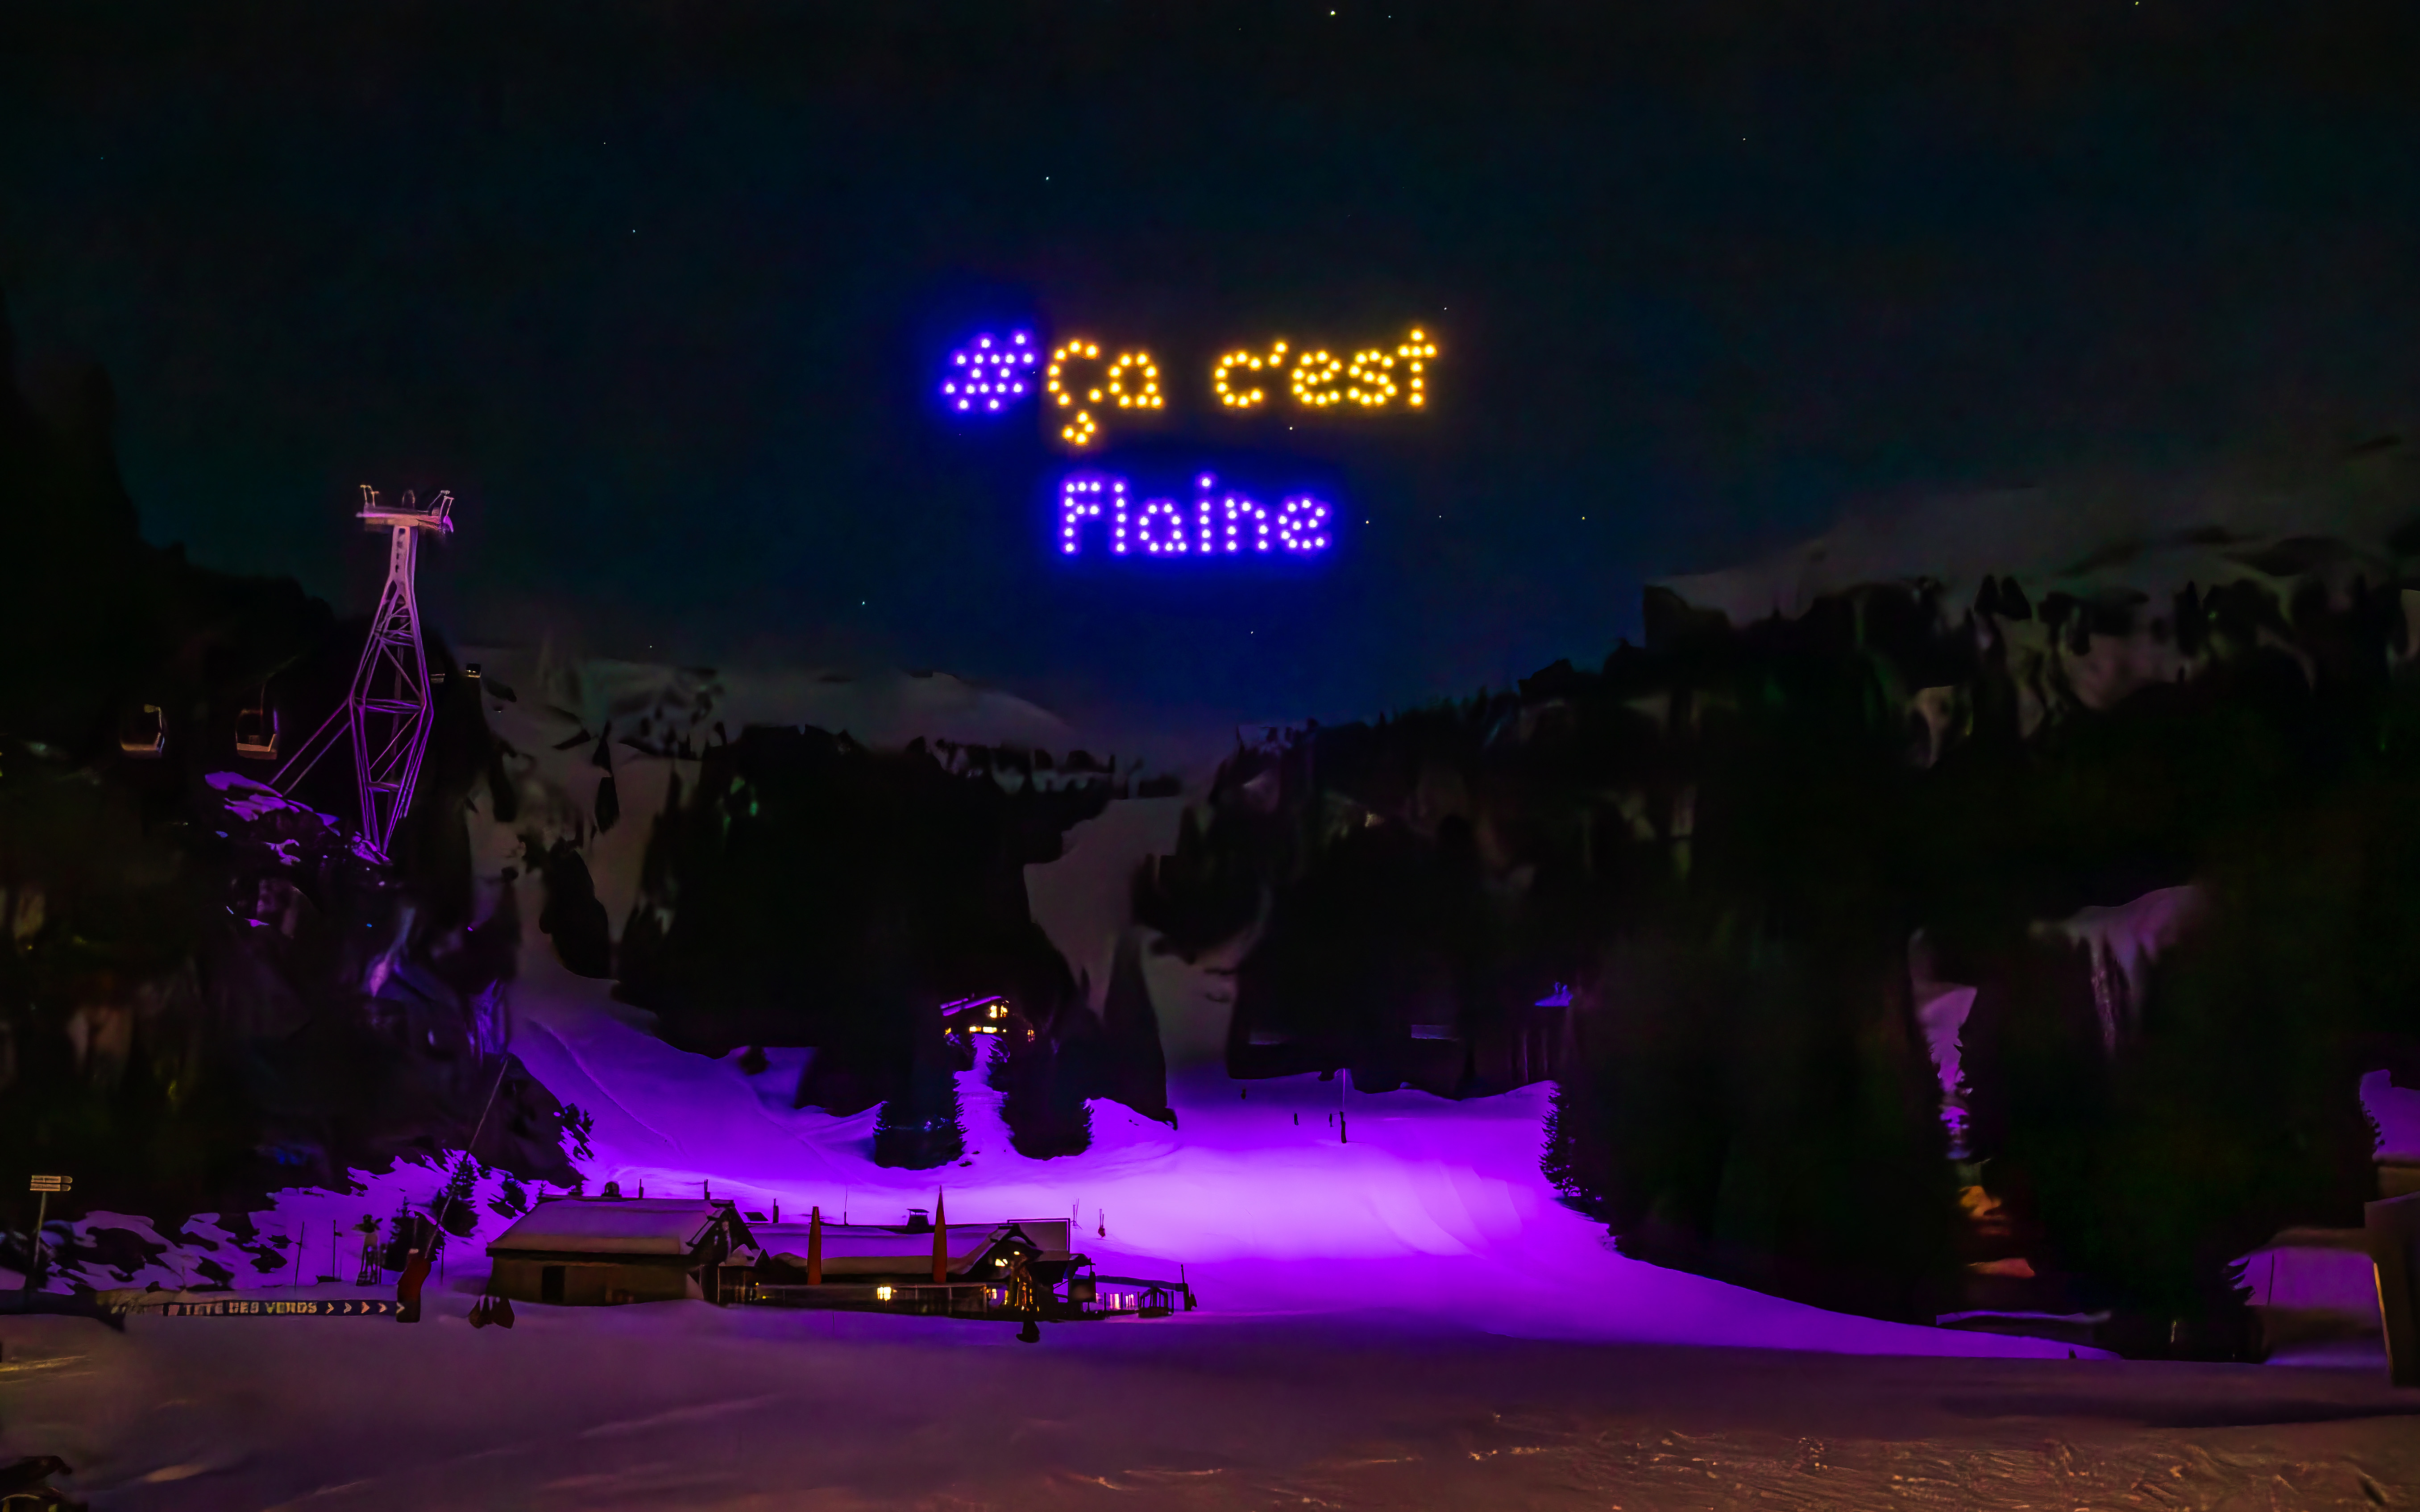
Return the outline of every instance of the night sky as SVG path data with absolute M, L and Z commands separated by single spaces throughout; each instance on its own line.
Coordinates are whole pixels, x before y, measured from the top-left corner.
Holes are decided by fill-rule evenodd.
M 2244 448 L 2397 429 L 2420 399 L 2420 50 L 2392 10 L 2177 5 L 1745 8 L 1307 3 L 629 7 L 516 3 L 464 7 L 11 5 L 0 22 L 0 272 L 32 386 L 98 361 L 117 385 L 121 461 L 148 534 L 216 567 L 287 574 L 354 612 L 376 592 L 377 545 L 350 525 L 356 483 L 455 490 L 461 532 L 422 573 L 435 622 L 458 641 L 570 630 L 594 651 L 670 659 L 947 668 L 1051 702 L 1333 717 L 1494 683 L 1634 634 L 1642 580 L 1726 564 L 1812 533 L 1857 501 L 2050 480 L 2080 467 L 2184 468 Z M 933 391 L 954 340 L 1018 322 L 1153 351 L 1172 400 L 1157 430 L 1117 435 L 1103 465 L 1175 477 L 1193 468 L 1333 492 L 1346 528 L 1321 571 L 1069 571 L 1044 549 L 1050 482 L 1067 464 L 1032 409 L 992 427 L 947 424 Z M 1441 344 L 1428 412 L 1233 420 L 1209 402 L 1210 358 L 1241 342 L 1390 343 L 1417 324 Z

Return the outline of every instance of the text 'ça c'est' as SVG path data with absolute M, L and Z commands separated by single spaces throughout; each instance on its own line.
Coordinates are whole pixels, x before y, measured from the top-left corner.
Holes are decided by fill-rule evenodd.
M 1047 422 L 1057 426 L 1059 440 L 1078 450 L 1094 447 L 1121 415 L 1140 418 L 1170 408 L 1169 387 L 1159 360 L 1145 347 L 1105 344 L 1087 335 L 1069 336 L 1044 351 L 1032 332 L 1018 331 L 1001 336 L 983 332 L 951 353 L 940 390 L 945 408 L 957 413 L 991 415 L 1015 408 L 1033 389 L 1036 367 Z M 1220 352 L 1208 365 L 1208 393 L 1219 412 L 1238 415 L 1268 411 L 1280 405 L 1314 411 L 1371 412 L 1422 409 L 1432 397 L 1431 368 L 1440 356 L 1437 344 L 1417 328 L 1394 344 L 1295 347 L 1280 338 Z

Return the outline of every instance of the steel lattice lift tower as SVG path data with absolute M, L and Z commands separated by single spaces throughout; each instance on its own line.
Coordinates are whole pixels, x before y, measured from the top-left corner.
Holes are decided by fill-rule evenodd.
M 421 636 L 414 577 L 420 533 L 451 534 L 452 493 L 442 490 L 425 510 L 408 490 L 395 506 L 382 505 L 376 491 L 365 484 L 363 507 L 357 516 L 368 530 L 389 532 L 388 572 L 361 659 L 345 702 L 271 780 L 281 793 L 302 779 L 334 743 L 330 737 L 341 719 L 349 736 L 360 798 L 362 849 L 379 862 L 388 860 L 395 828 L 409 810 L 433 722 L 433 704 Z

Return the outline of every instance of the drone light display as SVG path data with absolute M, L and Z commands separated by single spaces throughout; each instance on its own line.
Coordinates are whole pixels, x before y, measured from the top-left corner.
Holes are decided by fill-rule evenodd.
M 1125 477 L 1083 471 L 1063 478 L 1059 494 L 1059 544 L 1063 557 L 1081 555 L 1090 532 L 1114 556 L 1209 560 L 1260 556 L 1307 558 L 1326 551 L 1331 547 L 1334 512 L 1328 503 L 1307 494 L 1287 495 L 1273 508 L 1239 488 L 1218 488 L 1214 473 L 1199 472 L 1189 506 L 1172 498 L 1151 498 L 1139 502 Z
M 1128 477 L 1090 470 L 1066 473 L 1054 487 L 1055 554 L 1064 561 L 1093 556 L 1120 562 L 1303 563 L 1319 560 L 1336 545 L 1339 512 L 1330 501 L 1307 491 L 1278 494 L 1225 485 L 1207 470 L 1189 475 L 1190 487 L 1146 495 Z M 954 414 L 996 414 L 1015 407 L 1032 391 L 1046 396 L 1041 411 L 1065 446 L 1089 455 L 1107 443 L 1107 427 L 1170 410 L 1172 392 L 1158 358 L 1143 345 L 1106 343 L 1082 333 L 1044 342 L 1028 329 L 1005 333 L 977 332 L 951 353 L 939 385 L 945 409 Z M 1440 347 L 1423 330 L 1414 328 L 1401 341 L 1299 347 L 1282 337 L 1229 347 L 1209 363 L 1209 394 L 1216 411 L 1238 417 L 1289 410 L 1376 413 L 1427 406 L 1427 378 Z
M 1030 333 L 1019 331 L 1000 341 L 988 332 L 978 333 L 969 345 L 953 352 L 941 391 L 945 404 L 957 412 L 996 412 L 1020 399 L 1029 391 L 1038 354 Z
M 1409 392 L 1408 405 L 1415 408 L 1421 407 L 1425 402 L 1424 378 L 1426 363 L 1437 357 L 1438 349 L 1435 343 L 1420 331 L 1413 330 L 1404 343 L 1398 347 L 1394 355 L 1405 363 Z
M 1265 355 L 1247 349 L 1237 349 L 1222 356 L 1213 367 L 1213 388 L 1222 407 L 1238 409 L 1251 409 L 1266 402 L 1265 391 L 1257 386 L 1242 389 L 1231 376 L 1239 370 L 1256 373 L 1281 370 L 1287 347 L 1283 341 L 1273 343 Z
M 1395 347 L 1357 347 L 1345 358 L 1321 347 L 1295 352 L 1285 340 L 1225 351 L 1212 363 L 1209 387 L 1219 409 L 1235 413 L 1267 409 L 1280 379 L 1299 408 L 1317 410 L 1345 404 L 1373 413 L 1400 404 L 1410 409 L 1427 404 L 1426 368 L 1438 355 L 1438 347 L 1417 328 Z M 1161 411 L 1169 405 L 1157 359 L 1144 347 L 1128 347 L 1109 357 L 1097 340 L 1075 335 L 1054 346 L 1042 371 L 1042 388 L 1064 444 L 1082 451 L 1100 442 L 1109 411 Z M 1001 409 L 1026 393 L 1025 370 L 1035 359 L 1035 349 L 1020 332 L 996 352 L 987 334 L 953 355 L 953 374 L 943 384 L 944 398 L 959 410 Z M 959 372 L 971 372 L 992 387 L 970 390 Z M 1265 375 L 1268 384 L 1254 381 L 1254 375 Z

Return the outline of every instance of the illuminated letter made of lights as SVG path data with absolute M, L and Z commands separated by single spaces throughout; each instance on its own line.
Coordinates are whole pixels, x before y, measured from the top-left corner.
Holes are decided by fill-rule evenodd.
M 1400 392 L 1400 386 L 1391 374 L 1397 360 L 1396 352 L 1375 348 L 1356 351 L 1346 362 L 1344 395 L 1346 401 L 1367 409 L 1381 409 Z
M 1042 360 L 1040 386 L 1061 441 L 1081 452 L 1098 447 L 1112 411 L 1160 411 L 1169 406 L 1161 368 L 1150 351 L 1139 347 L 1113 350 L 1086 336 L 1068 337 L 1050 347 L 1045 362 L 1024 332 L 996 339 L 986 332 L 954 353 L 942 387 L 945 404 L 960 411 L 1006 409 L 1032 387 L 1031 365 Z M 1218 409 L 1230 413 L 1266 412 L 1279 393 L 1290 393 L 1298 408 L 1323 410 L 1345 404 L 1366 412 L 1426 407 L 1426 373 L 1440 348 L 1423 331 L 1416 329 L 1393 347 L 1373 345 L 1335 350 L 1316 347 L 1298 350 L 1284 339 L 1225 350 L 1210 364 L 1210 389 Z
M 1078 365 L 1102 363 L 1100 345 L 1086 338 L 1070 338 L 1052 350 L 1045 375 L 1045 389 L 1056 409 L 1075 411 L 1061 430 L 1061 439 L 1076 448 L 1090 446 L 1101 432 L 1094 409 L 1158 410 L 1165 407 L 1158 365 L 1146 350 L 1136 348 L 1120 352 L 1101 369 L 1096 382 L 1087 385 L 1073 372 Z
M 1058 409 L 1075 408 L 1078 386 L 1066 371 L 1076 363 L 1098 361 L 1098 345 L 1077 338 L 1063 343 L 1051 351 L 1046 373 L 1046 392 Z M 1078 409 L 1073 418 L 1061 430 L 1062 439 L 1077 447 L 1091 444 L 1099 428 L 1089 410 Z M 1090 402 L 1099 403 L 1101 390 L 1089 390 Z
M 1247 410 L 1262 407 L 1268 396 L 1263 388 L 1240 376 L 1281 370 L 1288 345 L 1277 340 L 1265 353 L 1244 349 L 1233 350 L 1222 355 L 1213 368 L 1213 388 L 1218 401 L 1223 408 Z
M 1342 363 L 1329 352 L 1321 349 L 1303 351 L 1295 359 L 1290 385 L 1296 401 L 1306 408 L 1324 409 L 1341 401 L 1342 395 L 1334 386 L 1342 372 Z
M 1437 346 L 1420 331 L 1413 330 L 1405 341 L 1396 348 L 1394 356 L 1406 368 L 1407 404 L 1415 409 L 1423 406 L 1425 401 L 1425 364 L 1438 356 Z
M 940 391 L 945 407 L 956 413 L 993 414 L 1016 404 L 1032 389 L 1038 350 L 1031 332 L 1016 331 L 1002 339 L 983 332 L 951 354 Z
M 1110 474 L 1074 471 L 1063 480 L 1059 496 L 1059 548 L 1063 557 L 1082 554 L 1088 524 L 1097 522 L 1100 529 L 1092 532 L 1112 556 L 1211 559 L 1249 554 L 1303 558 L 1325 552 L 1331 546 L 1334 513 L 1329 503 L 1306 494 L 1285 496 L 1274 511 L 1240 489 L 1218 489 L 1214 474 L 1199 473 L 1190 510 L 1172 498 L 1152 498 L 1138 503 L 1126 479 Z
M 1409 408 L 1423 408 L 1426 400 L 1425 368 L 1439 354 L 1435 344 L 1418 329 L 1394 348 L 1363 347 L 1342 359 L 1323 348 L 1298 352 L 1293 363 L 1288 385 L 1299 406 L 1323 409 L 1345 402 L 1368 410 L 1383 409 L 1400 396 Z M 1224 401 L 1227 397 L 1226 358 L 1213 378 Z M 1267 366 L 1278 367 L 1285 347 L 1280 342 L 1272 349 Z M 1263 364 L 1241 353 L 1254 370 Z M 1248 409 L 1257 396 L 1234 407 Z

